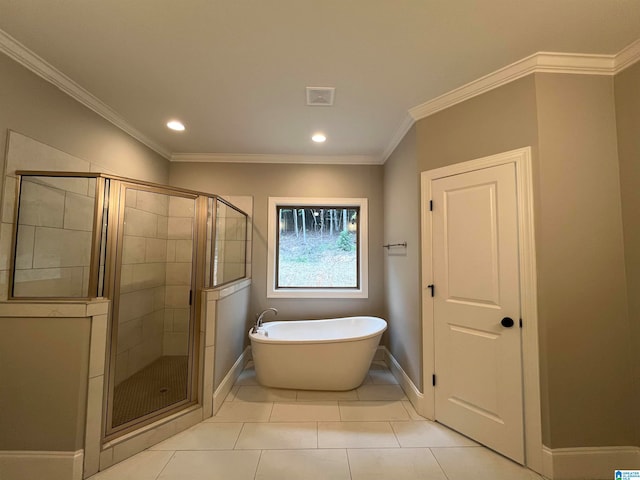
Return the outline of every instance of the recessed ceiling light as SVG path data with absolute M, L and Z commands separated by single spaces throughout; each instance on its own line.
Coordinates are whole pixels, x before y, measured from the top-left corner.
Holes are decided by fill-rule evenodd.
M 183 123 L 179 121 L 175 120 L 174 120 L 167 122 L 167 127 L 173 130 L 178 131 L 184 131 L 185 127 Z
M 320 133 L 316 133 L 312 136 L 312 140 L 317 143 L 321 143 L 325 142 L 327 138 L 326 137 L 324 134 Z

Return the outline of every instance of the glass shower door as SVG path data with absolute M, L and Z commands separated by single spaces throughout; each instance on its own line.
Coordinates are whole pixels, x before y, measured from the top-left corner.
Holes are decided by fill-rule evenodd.
M 196 197 L 157 188 L 122 184 L 120 196 L 120 225 L 116 250 L 114 309 L 112 328 L 112 349 L 110 359 L 110 378 L 107 405 L 107 437 L 183 407 L 195 399 L 192 384 L 195 329 L 193 323 L 192 295 L 194 276 L 194 257 Z

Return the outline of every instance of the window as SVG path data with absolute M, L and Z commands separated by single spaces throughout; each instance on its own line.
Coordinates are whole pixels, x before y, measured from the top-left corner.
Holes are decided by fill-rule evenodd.
M 268 267 L 267 296 L 271 298 L 368 298 L 367 277 L 367 199 L 357 198 L 295 198 L 269 197 L 268 241 Z

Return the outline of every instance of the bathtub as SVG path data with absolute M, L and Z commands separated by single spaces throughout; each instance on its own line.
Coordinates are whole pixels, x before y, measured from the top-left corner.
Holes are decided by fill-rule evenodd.
M 264 323 L 258 333 L 249 332 L 257 380 L 262 386 L 290 389 L 342 391 L 354 389 L 364 381 L 378 346 L 382 333 L 387 329 L 386 321 L 377 317 L 359 316 L 321 320 L 279 321 Z

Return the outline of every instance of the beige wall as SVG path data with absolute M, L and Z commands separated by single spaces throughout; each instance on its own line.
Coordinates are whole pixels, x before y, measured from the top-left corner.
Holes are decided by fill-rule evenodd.
M 0 318 L 0 433 L 0 450 L 74 451 L 83 448 L 84 432 L 84 416 L 88 371 L 90 318 L 26 318 Z
M 382 238 L 383 221 L 382 204 L 382 166 L 291 165 L 280 164 L 172 163 L 170 171 L 171 185 L 224 195 L 250 195 L 254 196 L 253 226 L 252 279 L 249 322 L 254 320 L 254 314 L 269 306 L 280 309 L 279 319 L 322 318 L 357 314 L 384 315 L 383 289 Z M 365 197 L 369 199 L 369 299 L 267 299 L 266 294 L 267 243 L 267 204 L 269 196 L 312 197 Z
M 0 55 L 0 154 L 3 164 L 5 151 L 7 130 L 13 130 L 89 162 L 96 164 L 113 173 L 126 177 L 166 184 L 168 179 L 168 161 L 44 80 L 24 68 L 1 53 Z
M 631 347 L 627 305 L 615 115 L 612 77 L 536 74 L 524 78 L 425 118 L 416 123 L 418 172 L 526 146 L 533 147 L 533 172 L 538 271 L 543 443 L 552 448 L 635 444 L 634 422 L 636 415 L 632 407 L 635 393 L 629 352 Z M 638 85 L 635 77 L 625 84 L 629 90 Z M 398 187 L 388 190 L 385 202 L 387 210 L 392 204 L 388 194 Z M 637 160 L 637 150 L 632 150 L 628 157 Z M 393 310 L 394 297 L 389 297 L 389 311 Z M 629 191 L 638 186 L 629 181 Z M 402 366 L 411 370 L 413 362 Z
M 425 171 L 531 145 L 534 161 L 537 154 L 537 122 L 535 80 L 533 76 L 529 76 L 459 104 L 421 120 L 416 123 L 418 172 Z M 546 422 L 545 394 L 542 395 L 543 407 L 542 411 L 543 423 Z M 534 183 L 536 173 L 534 164 Z
M 219 387 L 222 381 L 229 372 L 244 350 L 248 329 L 246 325 L 246 320 L 249 315 L 248 311 L 251 288 L 247 287 L 221 299 L 216 304 L 216 312 L 215 333 L 216 343 L 214 351 L 215 358 L 214 367 L 214 378 L 213 385 L 214 391 Z
M 384 316 L 386 296 L 390 323 L 389 346 L 416 384 L 420 384 L 419 308 L 415 300 L 420 271 L 408 261 L 418 254 L 410 248 L 417 235 L 410 222 L 418 213 L 417 176 L 419 172 L 529 145 L 533 147 L 538 273 L 544 444 L 552 448 L 637 444 L 634 377 L 630 352 L 638 335 L 639 299 L 633 294 L 640 280 L 638 254 L 640 187 L 639 95 L 640 63 L 614 78 L 542 74 L 532 75 L 418 121 L 385 166 L 345 166 L 237 164 L 171 164 L 29 71 L 0 53 L 0 162 L 5 163 L 6 132 L 11 129 L 120 175 L 220 194 L 254 196 L 253 282 L 248 316 L 270 305 L 281 309 L 281 318 L 313 318 L 364 313 Z M 17 433 L 0 437 L 0 449 L 72 451 L 82 447 L 89 331 L 88 320 L 60 319 L 0 319 L 1 431 Z M 271 300 L 266 298 L 266 258 L 267 200 L 269 196 L 348 196 L 369 198 L 370 220 L 369 298 L 360 300 Z M 389 257 L 380 245 L 394 240 L 401 229 L 409 244 L 406 257 Z M 37 351 L 51 360 L 34 364 L 30 352 Z M 401 198 L 403 215 L 395 218 Z M 235 338 L 233 357 L 241 342 Z M 392 280 L 408 287 L 398 290 Z M 388 218 L 383 235 L 383 215 Z M 383 288 L 385 267 L 388 285 Z M 627 305 L 633 322 L 630 327 Z
M 637 389 L 640 383 L 640 357 L 635 353 L 640 342 L 640 186 L 640 63 L 637 63 L 615 77 L 614 84 L 619 162 L 622 204 L 622 216 L 624 231 L 625 260 L 629 309 L 629 317 L 632 335 L 632 343 L 630 347 L 633 353 L 632 357 L 635 370 L 634 376 Z M 637 427 L 636 445 L 640 445 L 640 424 L 636 423 Z M 640 420 L 640 409 L 636 407 L 634 412 L 636 421 Z
M 543 338 L 541 354 L 546 358 L 546 382 L 549 429 L 544 436 L 551 448 L 579 446 L 632 445 L 635 439 L 634 428 L 633 396 L 625 276 L 613 82 L 612 77 L 540 74 L 536 78 L 539 137 L 538 177 L 536 210 L 539 314 Z
M 1 318 L 0 323 L 0 375 L 3 383 L 0 391 L 1 431 L 11 435 L 0 435 L 0 449 L 15 450 L 72 451 L 82 448 L 86 403 L 89 336 L 89 320 L 52 318 L 45 320 L 11 319 Z M 4 55 L 0 54 L 0 164 L 5 170 L 7 131 L 12 130 L 62 151 L 102 170 L 124 176 L 161 183 L 168 182 L 168 162 L 90 110 L 86 108 L 41 78 L 28 71 Z M 8 265 L 7 250 L 3 248 L 0 260 L 0 268 Z M 7 236 L 2 234 L 0 247 L 5 245 Z M 3 177 L 0 187 L 4 187 L 6 178 Z
M 420 281 L 420 194 L 416 144 L 416 128 L 413 126 L 384 165 L 384 244 L 407 242 L 407 248 L 393 248 L 383 251 L 385 272 L 385 299 L 388 315 L 388 331 L 389 347 L 391 352 L 417 387 L 422 389 L 422 343 Z
M 529 76 L 461 103 L 416 122 L 418 162 L 419 171 L 425 171 L 526 146 L 532 146 L 536 156 L 537 136 L 535 93 L 534 77 Z

